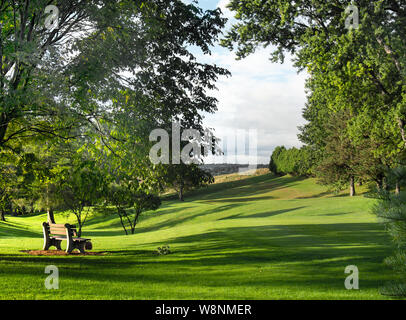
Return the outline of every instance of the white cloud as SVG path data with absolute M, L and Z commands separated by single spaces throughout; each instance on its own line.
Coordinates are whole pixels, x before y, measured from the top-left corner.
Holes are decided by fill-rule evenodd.
M 221 138 L 240 128 L 246 130 L 256 129 L 258 133 L 258 163 L 264 163 L 268 161 L 274 147 L 281 145 L 289 147 L 301 145 L 297 137 L 298 131 L 297 127 L 305 122 L 301 115 L 306 100 L 304 88 L 306 74 L 297 74 L 291 63 L 279 64 L 273 64 L 269 59 L 269 50 L 262 49 L 242 61 L 236 61 L 233 53 L 218 49 L 212 56 L 208 58 L 210 62 L 227 68 L 234 75 L 227 79 L 221 79 L 217 85 L 219 90 L 213 93 L 219 101 L 219 110 L 215 114 L 206 115 L 205 126 L 216 128 L 216 134 Z
M 237 130 L 241 129 L 245 130 L 256 129 L 258 133 L 258 163 L 267 163 L 274 148 L 279 145 L 284 145 L 288 147 L 298 146 L 302 145 L 296 136 L 299 132 L 297 127 L 305 123 L 302 114 L 306 99 L 304 87 L 306 74 L 298 74 L 290 61 L 292 57 L 287 57 L 283 65 L 273 63 L 269 60 L 271 49 L 260 49 L 255 53 L 240 61 L 235 60 L 235 54 L 221 47 L 215 47 L 211 56 L 198 55 L 202 62 L 213 63 L 226 68 L 232 73 L 232 77 L 227 79 L 221 78 L 217 84 L 218 90 L 212 94 L 219 100 L 218 113 L 206 115 L 205 126 L 216 129 L 216 135 L 224 140 Z M 235 22 L 233 13 L 225 7 L 230 0 L 219 0 L 217 5 L 229 20 L 226 30 Z M 240 155 L 236 161 L 247 164 L 247 160 L 253 157 Z M 222 162 L 223 159 L 210 159 L 206 162 Z
M 229 19 L 233 19 L 234 17 L 234 13 L 232 12 L 226 7 L 230 1 L 231 0 L 220 0 L 217 5 L 217 7 L 221 9 L 225 17 Z

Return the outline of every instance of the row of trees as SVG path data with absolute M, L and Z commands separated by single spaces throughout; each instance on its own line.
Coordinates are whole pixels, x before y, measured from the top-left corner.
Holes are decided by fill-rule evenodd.
M 219 9 L 204 11 L 194 3 L 187 4 L 179 0 L 120 0 L 63 0 L 59 1 L 35 0 L 7 0 L 0 2 L 0 210 L 2 218 L 16 208 L 31 212 L 35 207 L 47 209 L 52 220 L 52 210 L 69 208 L 77 217 L 79 234 L 87 218 L 89 206 L 101 204 L 114 206 L 126 232 L 133 232 L 141 212 L 157 208 L 160 203 L 158 196 L 165 187 L 177 188 L 181 200 L 186 189 L 211 182 L 212 178 L 199 170 L 196 165 L 153 165 L 148 157 L 151 146 L 149 135 L 153 129 L 162 128 L 170 132 L 172 122 L 179 122 L 182 128 L 195 128 L 203 134 L 202 112 L 214 113 L 217 108 L 217 100 L 207 93 L 215 88 L 218 77 L 229 75 L 228 71 L 213 64 L 200 63 L 190 49 L 208 54 L 226 22 Z M 58 8 L 58 23 L 53 26 L 45 23 L 48 18 L 45 8 L 51 3 Z
M 223 41 L 223 45 L 231 49 L 236 49 L 239 58 L 243 58 L 252 53 L 260 46 L 272 48 L 271 60 L 283 62 L 287 53 L 293 55 L 295 65 L 299 71 L 306 71 L 310 75 L 306 84 L 308 95 L 303 117 L 309 122 L 300 129 L 300 140 L 314 152 L 315 168 L 325 183 L 350 186 L 354 195 L 354 182 L 374 181 L 380 192 L 386 192 L 390 187 L 390 172 L 406 165 L 406 43 L 404 35 L 406 31 L 406 3 L 400 0 L 314 1 L 303 0 L 295 1 L 282 0 L 278 1 L 230 0 L 229 8 L 236 13 L 237 22 Z M 405 211 L 400 198 L 387 197 L 380 210 L 384 212 L 397 212 L 398 216 L 389 223 L 400 232 L 391 234 L 398 240 L 404 238 L 406 227 Z M 401 259 L 393 259 L 399 267 L 405 264 L 405 242 L 398 241 Z M 353 14 L 347 9 L 355 4 L 359 9 Z M 398 176 L 396 191 L 400 191 L 400 180 Z
M 283 146 L 278 146 L 280 147 L 276 147 L 271 157 L 269 167 L 270 171 L 276 175 L 281 175 L 288 174 L 296 176 L 307 176 L 312 175 L 312 171 L 314 162 L 314 159 L 312 159 L 313 154 L 309 148 L 303 148 L 299 149 L 295 148 L 287 149 Z
M 133 235 L 141 213 L 145 211 L 158 209 L 161 203 L 159 196 L 162 192 L 172 189 L 178 193 L 180 201 L 184 201 L 184 191 L 202 187 L 215 181 L 209 173 L 202 170 L 195 164 L 168 165 L 164 164 L 155 166 L 146 159 L 146 163 L 141 166 L 136 162 L 130 163 L 112 154 L 101 157 L 101 153 L 97 154 L 99 150 L 94 149 L 92 153 L 89 145 L 86 149 L 80 148 L 78 142 L 59 144 L 56 139 L 52 145 L 49 140 L 41 147 L 35 145 L 20 154 L 2 152 L 2 171 L 0 185 L 1 189 L 0 208 L 2 220 L 5 221 L 5 214 L 11 214 L 17 207 L 22 214 L 37 211 L 47 210 L 49 220 L 55 224 L 54 211 L 70 210 L 76 217 L 79 236 L 93 206 L 112 206 L 119 217 L 124 230 L 127 235 L 129 229 Z

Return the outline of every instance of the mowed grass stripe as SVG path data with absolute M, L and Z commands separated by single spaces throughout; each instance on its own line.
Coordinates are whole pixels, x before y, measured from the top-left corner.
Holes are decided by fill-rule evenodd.
M 390 240 L 383 228 L 369 211 L 374 200 L 359 196 L 353 198 L 333 195 L 313 180 L 291 177 L 273 177 L 269 173 L 239 180 L 225 181 L 190 194 L 184 203 L 168 199 L 158 211 L 145 213 L 134 235 L 125 236 L 116 216 L 94 216 L 85 227 L 83 236 L 92 238 L 95 251 L 107 251 L 106 256 L 66 257 L 45 257 L 29 256 L 19 250 L 39 250 L 42 245 L 41 223 L 47 219 L 44 215 L 25 217 L 7 217 L 7 223 L 0 223 L 0 299 L 13 299 L 382 299 L 378 288 L 396 276 L 381 263 L 392 251 Z M 347 265 L 357 265 L 360 271 L 360 291 L 349 291 L 344 289 L 344 270 Z M 48 291 L 44 286 L 46 265 L 57 265 L 60 270 L 60 290 Z M 173 254 L 165 256 L 155 255 L 156 247 L 169 244 Z M 72 216 L 61 213 L 56 216 L 57 222 L 75 222 Z

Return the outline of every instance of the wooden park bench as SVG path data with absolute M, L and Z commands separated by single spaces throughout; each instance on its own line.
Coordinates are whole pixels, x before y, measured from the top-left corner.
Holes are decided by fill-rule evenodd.
M 55 224 L 44 222 L 43 225 L 44 243 L 43 250 L 48 250 L 52 246 L 56 247 L 58 250 L 62 250 L 61 247 L 61 242 L 66 239 L 67 243 L 66 251 L 69 255 L 73 250 L 78 249 L 81 253 L 85 253 L 85 249 L 91 250 L 92 246 L 90 240 L 92 239 L 88 239 L 77 237 L 76 226 L 68 224 Z

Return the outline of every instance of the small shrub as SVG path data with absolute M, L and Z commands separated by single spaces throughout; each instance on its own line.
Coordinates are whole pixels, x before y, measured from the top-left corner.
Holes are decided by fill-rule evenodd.
M 170 248 L 168 245 L 164 245 L 166 246 L 158 247 L 157 250 L 157 254 L 160 255 L 167 255 L 171 253 Z

